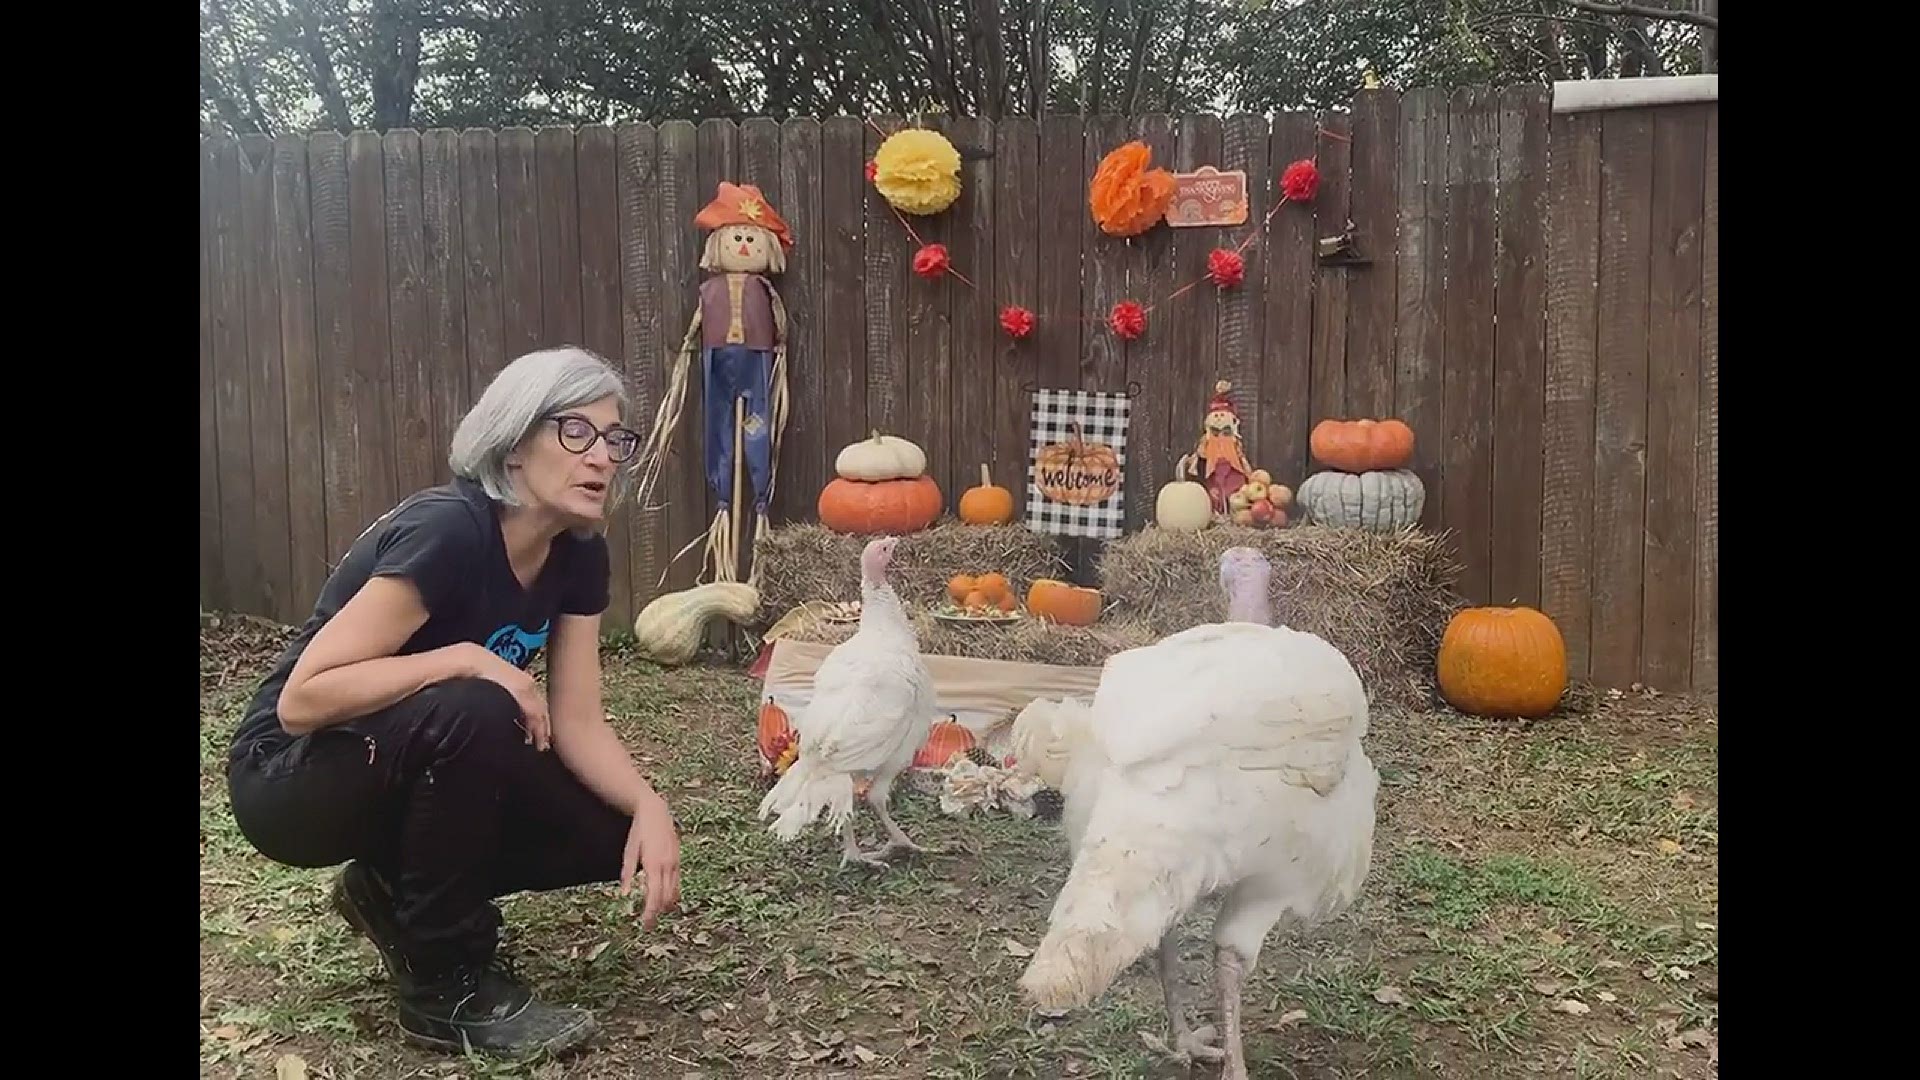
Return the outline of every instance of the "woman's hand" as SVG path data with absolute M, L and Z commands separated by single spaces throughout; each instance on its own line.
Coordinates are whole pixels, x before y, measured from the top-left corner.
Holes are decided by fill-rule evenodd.
M 495 654 L 481 645 L 469 643 L 464 647 L 474 676 L 495 682 L 511 694 L 520 708 L 524 720 L 523 727 L 527 735 L 527 741 L 542 752 L 551 748 L 551 723 L 545 695 L 532 675 Z
M 660 915 L 678 908 L 680 896 L 680 858 L 678 837 L 670 812 L 664 800 L 652 794 L 634 815 L 624 854 L 621 875 L 620 896 L 631 895 L 638 866 L 645 871 L 645 900 L 642 916 L 643 929 L 652 931 Z

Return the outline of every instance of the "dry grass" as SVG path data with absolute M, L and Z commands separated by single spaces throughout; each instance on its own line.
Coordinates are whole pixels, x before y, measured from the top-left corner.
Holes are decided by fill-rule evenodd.
M 948 520 L 922 532 L 904 535 L 893 557 L 890 579 L 899 595 L 910 604 L 931 604 L 945 595 L 948 581 L 955 575 L 1000 572 L 1020 591 L 1035 578 L 1057 577 L 1067 572 L 1056 540 L 1021 526 L 969 526 Z M 756 542 L 756 558 L 760 567 L 763 622 L 770 623 L 807 600 L 844 601 L 860 599 L 859 556 L 869 537 L 839 534 L 812 523 L 776 526 Z
M 921 651 L 928 654 L 1070 666 L 1098 667 L 1116 652 L 1152 643 L 1160 637 L 1140 621 L 1121 618 L 1103 620 L 1090 628 L 1065 626 L 1030 617 L 1008 623 L 959 624 L 935 619 L 922 607 L 910 610 Z M 858 628 L 854 623 L 816 622 L 790 635 L 794 640 L 834 645 L 851 638 Z
M 1459 570 L 1439 536 L 1416 531 L 1388 535 L 1307 525 L 1280 531 L 1218 526 L 1193 535 L 1150 528 L 1107 545 L 1099 567 L 1103 590 L 1114 614 L 1138 620 L 1161 636 L 1224 617 L 1218 574 L 1219 557 L 1227 548 L 1244 545 L 1260 550 L 1272 561 L 1272 608 L 1277 622 L 1324 637 L 1351 660 L 1375 702 L 1422 706 L 1431 700 L 1434 659 L 1447 622 L 1462 603 L 1452 587 Z

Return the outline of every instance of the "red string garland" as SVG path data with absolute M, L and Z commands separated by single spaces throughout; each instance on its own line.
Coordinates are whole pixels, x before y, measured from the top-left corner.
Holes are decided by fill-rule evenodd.
M 1245 261 L 1238 251 L 1227 249 L 1215 249 L 1208 257 L 1208 275 L 1218 288 L 1224 289 L 1236 287 L 1244 280 L 1245 270 Z

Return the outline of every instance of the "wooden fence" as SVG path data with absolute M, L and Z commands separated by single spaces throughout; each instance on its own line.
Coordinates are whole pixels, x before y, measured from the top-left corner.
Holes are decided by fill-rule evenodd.
M 1215 377 L 1231 379 L 1254 461 L 1293 484 L 1308 473 L 1307 432 L 1323 416 L 1399 415 L 1415 429 L 1429 525 L 1453 531 L 1470 599 L 1541 605 L 1564 629 L 1576 674 L 1612 686 L 1717 688 L 1717 104 L 1552 116 L 1544 88 L 1366 91 L 1345 110 L 1260 116 L 952 120 L 942 125 L 955 143 L 992 151 L 965 166 L 962 198 L 940 217 L 913 220 L 923 241 L 944 243 L 972 285 L 912 275 L 913 240 L 865 181 L 862 168 L 893 121 L 835 118 L 202 140 L 201 172 L 201 580 L 204 605 L 298 620 L 344 547 L 403 494 L 446 477 L 445 448 L 461 412 L 507 359 L 540 346 L 578 342 L 624 364 L 643 426 L 658 404 L 700 280 L 695 213 L 723 178 L 758 184 L 792 226 L 799 245 L 779 286 L 792 313 L 794 405 L 778 483 L 777 519 L 806 519 L 838 448 L 877 426 L 916 438 L 951 499 L 990 461 L 999 482 L 1021 485 L 1031 386 L 1135 390 L 1128 491 L 1136 523 L 1193 440 Z M 1254 201 L 1248 225 L 1233 229 L 1159 229 L 1130 243 L 1101 234 L 1086 212 L 1087 183 L 1099 158 L 1130 136 L 1145 139 L 1159 164 L 1246 170 Z M 630 510 L 614 524 L 615 626 L 652 595 L 668 561 L 709 519 L 697 419 L 682 427 L 661 510 Z M 1208 252 L 1255 234 L 1242 286 L 1171 293 L 1204 274 Z M 1266 218 L 1285 164 L 1316 155 L 1324 178 L 1317 199 Z M 1352 221 L 1366 266 L 1320 266 L 1313 245 Z M 1147 334 L 1123 343 L 1103 319 L 1125 297 L 1152 304 Z M 1016 302 L 1040 316 L 1034 335 L 1016 344 L 999 330 L 997 312 Z M 698 551 L 677 563 L 666 587 L 689 583 Z

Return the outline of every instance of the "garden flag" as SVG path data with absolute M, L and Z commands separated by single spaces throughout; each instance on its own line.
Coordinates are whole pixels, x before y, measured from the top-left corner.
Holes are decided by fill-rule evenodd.
M 1030 465 L 1027 489 L 1027 526 L 1034 532 L 1073 537 L 1107 539 L 1122 535 L 1125 515 L 1124 490 L 1125 448 L 1131 401 L 1125 393 L 1038 389 L 1033 394 L 1030 435 Z

